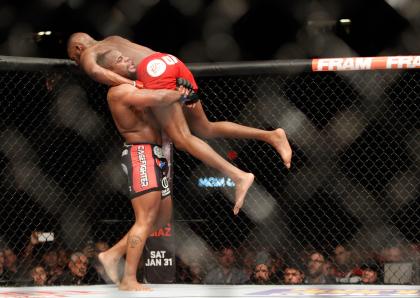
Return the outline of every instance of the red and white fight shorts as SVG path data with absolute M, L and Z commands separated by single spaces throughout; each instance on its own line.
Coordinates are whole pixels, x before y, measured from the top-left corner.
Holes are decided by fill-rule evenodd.
M 127 176 L 130 196 L 131 199 L 153 191 L 161 191 L 162 198 L 169 196 L 171 194 L 167 176 L 168 168 L 168 163 L 163 154 L 162 148 L 160 146 L 152 144 L 125 144 L 122 153 L 122 166 L 123 170 Z
M 147 57 L 141 61 L 137 67 L 137 79 L 141 81 L 146 89 L 167 89 L 176 90 L 176 78 L 183 78 L 187 80 L 192 84 L 194 91 L 197 91 L 198 87 L 191 72 L 182 61 L 173 55 L 157 52 Z

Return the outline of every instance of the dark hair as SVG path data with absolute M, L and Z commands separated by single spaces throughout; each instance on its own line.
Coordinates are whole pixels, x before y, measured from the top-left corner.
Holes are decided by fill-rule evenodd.
M 363 270 L 368 270 L 375 271 L 379 273 L 381 270 L 380 266 L 376 261 L 372 260 L 368 260 L 368 261 L 363 262 L 360 268 Z

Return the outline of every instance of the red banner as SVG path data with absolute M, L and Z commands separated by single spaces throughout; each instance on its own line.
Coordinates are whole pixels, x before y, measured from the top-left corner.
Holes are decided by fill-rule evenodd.
M 341 71 L 364 70 L 394 69 L 411 69 L 420 68 L 420 56 L 384 56 L 380 57 L 358 57 L 336 58 L 314 59 L 312 61 L 312 71 L 316 72 L 323 71 Z

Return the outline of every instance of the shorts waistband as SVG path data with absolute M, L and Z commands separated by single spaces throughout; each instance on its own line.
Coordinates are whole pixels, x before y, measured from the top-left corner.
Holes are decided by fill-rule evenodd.
M 161 148 L 162 148 L 162 145 L 160 145 L 153 143 L 128 143 L 125 142 L 124 141 L 123 146 L 128 147 L 138 145 L 149 145 L 153 147 L 156 147 L 154 146 Z

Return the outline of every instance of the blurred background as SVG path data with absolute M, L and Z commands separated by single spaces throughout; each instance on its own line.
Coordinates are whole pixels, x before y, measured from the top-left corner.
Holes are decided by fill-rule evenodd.
M 286 130 L 294 152 L 292 169 L 287 171 L 273 148 L 267 144 L 251 140 L 209 140 L 209 144 L 223 156 L 240 168 L 255 173 L 256 179 L 241 213 L 235 217 L 231 213 L 233 183 L 181 151 L 174 152 L 174 238 L 169 225 L 148 240 L 169 239 L 171 255 L 167 281 L 202 283 L 219 264 L 228 247 L 237 259 L 230 262 L 252 277 L 255 263 L 263 261 L 270 268 L 275 283 L 283 283 L 283 272 L 287 265 L 309 273 L 312 252 L 324 253 L 325 274 L 340 283 L 350 283 L 342 276 L 361 274 L 360 268 L 373 259 L 382 267 L 377 283 L 420 284 L 420 120 L 419 116 L 420 74 L 419 69 L 312 73 L 296 65 L 283 64 L 283 72 L 268 72 L 261 65 L 246 75 L 220 73 L 212 76 L 196 75 L 207 116 L 212 121 L 231 121 L 268 130 L 281 127 Z M 291 1 L 271 0 L 118 0 L 38 0 L 34 1 L 2 1 L 0 5 L 0 56 L 67 58 L 66 41 L 70 34 L 83 30 L 98 40 L 110 35 L 120 35 L 158 51 L 174 54 L 188 63 L 329 57 L 396 55 L 420 55 L 420 0 L 297 0 Z M 94 266 L 93 243 L 114 244 L 132 224 L 133 214 L 127 196 L 126 180 L 120 166 L 121 139 L 116 131 L 106 104 L 106 87 L 92 81 L 66 62 L 45 60 L 29 69 L 27 59 L 0 57 L 0 202 L 0 265 L 3 251 L 22 264 L 37 264 L 51 248 L 57 254 L 64 249 L 64 257 L 76 251 L 87 251 Z M 27 284 L 28 272 L 15 272 L 11 279 L 0 278 L 0 284 Z M 32 235 L 38 231 L 54 233 L 54 241 L 41 241 Z M 158 249 L 149 247 L 144 257 L 146 265 L 156 259 L 147 253 Z M 408 266 L 386 271 L 388 263 L 403 263 Z M 341 260 L 342 253 L 348 256 L 345 262 Z M 195 267 L 199 267 L 200 274 L 193 273 Z M 160 277 L 164 268 L 157 268 Z
M 120 35 L 159 51 L 172 53 L 189 62 L 258 60 L 346 56 L 368 56 L 418 53 L 420 49 L 420 2 L 415 0 L 295 0 L 291 1 L 277 0 L 132 0 L 52 0 L 18 1 L 5 0 L 0 5 L 0 55 L 66 58 L 65 44 L 69 34 L 79 31 L 86 32 L 98 39 L 111 35 Z

